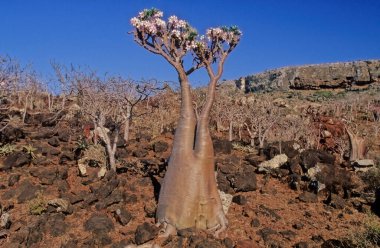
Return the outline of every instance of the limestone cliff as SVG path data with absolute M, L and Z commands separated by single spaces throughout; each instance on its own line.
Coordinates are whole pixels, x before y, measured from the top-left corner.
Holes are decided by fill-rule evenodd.
M 350 89 L 368 87 L 375 84 L 380 84 L 380 60 L 369 60 L 367 61 L 359 61 L 339 63 L 331 63 L 311 65 L 288 67 L 266 71 L 262 73 L 256 74 L 241 78 L 235 82 L 238 87 L 247 91 L 264 91 L 281 90 L 294 89 L 298 90 L 315 89 L 335 89 L 339 88 Z

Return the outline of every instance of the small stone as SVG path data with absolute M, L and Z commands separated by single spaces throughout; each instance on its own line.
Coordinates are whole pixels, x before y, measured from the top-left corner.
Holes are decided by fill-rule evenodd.
M 251 221 L 251 226 L 255 228 L 259 227 L 260 226 L 260 222 L 259 219 L 255 218 Z
M 232 198 L 232 202 L 233 202 L 239 205 L 245 205 L 247 202 L 247 198 L 245 196 L 241 195 L 236 195 Z
M 286 231 L 281 231 L 279 232 L 285 239 L 292 240 L 295 238 L 296 234 L 296 233 L 290 230 L 284 230 Z
M 49 230 L 50 234 L 54 237 L 58 237 L 63 235 L 65 234 L 68 227 L 68 225 L 64 220 L 65 216 L 62 214 L 56 214 L 49 217 L 49 221 L 48 223 L 50 227 Z M 50 219 L 51 218 L 53 219 Z
M 48 144 L 49 144 L 54 147 L 58 147 L 60 144 L 60 143 L 57 137 L 53 137 L 48 140 Z
M 153 201 L 149 201 L 145 204 L 144 208 L 145 214 L 146 212 L 147 217 L 151 218 L 155 217 L 156 209 L 156 203 Z
M 233 248 L 234 246 L 234 242 L 229 238 L 225 238 L 223 241 L 224 244 L 226 248 Z
M 216 240 L 209 238 L 202 239 L 198 241 L 199 240 L 194 239 L 194 236 L 190 238 L 192 242 L 191 241 L 190 246 L 193 246 L 193 243 L 196 243 L 195 248 L 222 248 L 222 246 L 220 242 Z
M 62 244 L 61 248 L 74 248 L 78 247 L 78 240 L 74 239 L 68 241 L 67 242 Z
M 336 194 L 331 194 L 330 203 L 330 205 L 336 209 L 344 209 L 346 203 L 344 199 L 338 195 Z
M 57 172 L 56 168 L 33 168 L 29 171 L 32 176 L 37 177 L 40 181 L 42 185 L 51 185 L 54 183 L 57 176 Z
M 135 234 L 135 240 L 136 244 L 140 245 L 155 238 L 158 233 L 159 229 L 159 228 L 154 225 L 153 225 L 146 222 L 137 227 Z
M 84 177 L 88 176 L 87 175 L 87 170 L 86 165 L 82 164 L 83 163 L 78 163 L 78 166 L 79 176 Z
M 0 233 L 0 239 L 3 239 L 8 237 L 8 231 L 4 230 L 1 230 Z
M 41 189 L 40 186 L 36 186 L 31 183 L 30 182 L 29 180 L 25 180 L 21 182 L 21 183 L 17 188 L 18 191 L 20 192 L 17 198 L 19 204 L 20 203 L 24 203 L 24 202 L 32 199 L 36 197 L 37 192 Z
M 60 156 L 59 163 L 60 164 L 65 164 L 69 161 L 74 161 L 75 157 L 73 152 L 64 151 L 66 152 L 62 152 Z
M 132 218 L 132 216 L 127 210 L 123 209 L 117 209 L 115 212 L 115 217 L 118 222 L 122 225 L 124 226 L 128 224 Z
M 269 171 L 278 168 L 284 164 L 288 161 L 288 157 L 284 154 L 279 154 L 281 155 L 277 155 L 270 160 L 262 162 L 262 163 L 258 165 L 259 169 L 259 171 Z
M 331 132 L 327 131 L 328 130 L 323 130 L 321 133 L 323 138 L 331 138 L 332 136 Z
M 316 203 L 318 200 L 318 198 L 316 194 L 309 192 L 305 192 L 301 193 L 298 197 L 299 200 L 306 203 Z
M 9 176 L 8 182 L 8 186 L 11 187 L 17 183 L 20 179 L 20 175 L 18 174 L 13 174 Z
M 196 233 L 196 229 L 194 228 L 184 228 L 186 229 L 181 229 L 177 231 L 178 236 L 186 238 L 188 238 L 195 234 Z
M 99 213 L 94 213 L 85 223 L 84 225 L 86 230 L 89 231 L 90 231 L 96 234 L 105 233 L 107 233 L 114 229 L 114 225 L 112 221 L 107 215 Z
M 309 246 L 307 242 L 302 241 L 298 243 L 297 243 L 292 247 L 296 248 L 308 248 Z
M 246 205 L 243 209 L 242 214 L 244 216 L 250 218 L 252 218 L 256 216 L 256 214 L 255 210 L 250 207 Z
M 161 153 L 167 151 L 167 150 L 169 146 L 167 142 L 163 141 L 158 141 L 153 144 L 153 148 L 154 152 Z
M 60 198 L 56 198 L 58 199 L 55 199 L 48 201 L 48 204 L 55 207 L 57 212 L 61 212 L 67 214 L 72 214 L 73 212 L 73 208 L 70 202 L 67 200 Z
M 264 215 L 270 217 L 276 221 L 278 221 L 282 219 L 281 216 L 278 215 L 275 210 L 272 209 L 267 207 L 264 205 L 259 205 L 258 209 L 259 213 L 263 214 Z
M 216 153 L 231 154 L 233 147 L 231 142 L 227 140 L 224 140 L 217 139 L 213 140 L 213 145 L 215 152 Z
M 58 156 L 61 152 L 59 149 L 51 148 L 49 150 L 50 155 L 54 156 Z
M 325 241 L 322 243 L 321 248 L 327 248 L 344 247 L 355 247 L 352 243 L 352 242 L 348 240 L 344 240 L 330 239 Z
M 274 188 L 269 186 L 268 184 L 264 185 L 260 188 L 260 193 L 266 195 L 276 195 L 278 193 L 277 189 Z
M 324 241 L 324 238 L 320 235 L 313 235 L 311 239 L 315 242 L 319 243 L 320 242 Z
M 364 159 L 360 160 L 356 160 L 351 164 L 355 167 L 363 168 L 364 167 L 373 167 L 374 165 L 374 160 L 370 159 Z
M 63 142 L 68 142 L 70 139 L 70 131 L 66 129 L 59 131 L 58 132 L 58 139 Z
M 235 247 L 236 248 L 258 248 L 259 246 L 252 240 L 241 240 L 239 241 L 238 241 Z
M 148 151 L 144 149 L 137 149 L 133 151 L 133 156 L 140 158 L 146 157 L 148 155 Z
M 10 215 L 7 213 L 3 213 L 0 218 L 0 227 L 2 228 L 9 229 L 11 225 Z
M 296 223 L 292 225 L 293 228 L 297 230 L 301 230 L 304 226 L 304 224 L 302 223 Z
M 218 191 L 219 195 L 221 200 L 224 213 L 227 214 L 229 208 L 231 204 L 233 197 L 232 195 L 219 190 Z
M 311 218 L 312 216 L 312 215 L 309 211 L 305 211 L 304 214 L 305 217 L 307 218 Z
M 61 168 L 58 168 L 57 175 L 60 179 L 65 180 L 68 178 L 68 168 L 63 167 L 59 167 Z
M 0 168 L 3 170 L 8 170 L 13 167 L 21 167 L 30 163 L 31 161 L 31 157 L 27 154 L 21 151 L 17 151 L 19 152 L 15 152 L 7 156 L 7 157 L 3 162 L 3 166 Z
M 245 172 L 240 172 L 233 175 L 228 176 L 227 178 L 230 182 L 234 188 L 235 192 L 246 192 L 255 191 L 257 188 L 257 182 L 256 175 L 254 171 L 243 171 Z
M 98 172 L 97 176 L 99 177 L 97 178 L 103 178 L 105 175 L 107 171 L 106 167 L 103 166 L 103 168 L 102 166 Z
M 129 241 L 125 239 L 122 240 L 117 243 L 112 244 L 111 248 L 127 248 L 129 243 Z
M 268 227 L 261 229 L 255 233 L 260 236 L 261 236 L 265 243 L 266 242 L 269 240 L 269 239 L 271 235 L 277 234 L 277 232 L 272 229 Z

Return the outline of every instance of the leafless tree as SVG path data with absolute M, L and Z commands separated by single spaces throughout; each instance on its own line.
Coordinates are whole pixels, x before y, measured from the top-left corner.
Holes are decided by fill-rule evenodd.
M 0 99 L 7 98 L 8 101 L 12 101 L 12 98 L 14 98 L 19 87 L 19 82 L 20 82 L 23 71 L 19 63 L 18 63 L 14 60 L 8 56 L 0 56 Z
M 247 120 L 244 124 L 250 136 L 251 140 L 251 146 L 254 146 L 254 139 L 257 137 L 259 141 L 259 148 L 264 148 L 264 143 L 271 128 L 278 122 L 281 117 L 280 115 L 280 111 L 278 107 L 274 105 L 272 101 L 268 99 L 263 98 L 261 99 L 250 103 L 247 107 L 245 111 L 246 112 Z
M 155 80 L 145 80 L 137 82 L 133 80 L 126 80 L 120 77 L 113 77 L 108 80 L 114 86 L 119 98 L 121 102 L 121 116 L 123 120 L 123 124 L 124 128 L 123 133 L 123 137 L 126 143 L 129 139 L 130 127 L 135 114 L 135 109 L 138 105 L 140 103 L 148 99 L 157 89 L 158 82 Z M 139 114 L 145 114 L 148 112 L 144 112 Z
M 139 114 L 138 116 L 142 116 L 142 118 L 139 118 L 139 127 L 143 127 L 147 130 L 150 130 L 154 137 L 161 134 L 165 132 L 172 132 L 174 129 L 177 120 L 179 116 L 179 110 L 178 112 L 179 104 L 179 94 L 168 85 L 165 85 L 162 90 L 159 91 L 147 100 L 148 114 L 148 118 L 144 115 Z
M 116 163 L 115 156 L 120 129 L 121 125 L 124 123 L 124 119 L 121 114 L 122 110 L 122 100 L 115 87 L 112 80 L 105 82 L 96 77 L 83 75 L 82 80 L 82 98 L 83 96 L 82 110 L 92 121 L 94 125 L 95 141 L 97 140 L 97 134 L 105 145 L 109 160 L 110 169 L 116 170 Z M 113 128 L 113 133 L 106 127 L 106 122 L 111 121 Z

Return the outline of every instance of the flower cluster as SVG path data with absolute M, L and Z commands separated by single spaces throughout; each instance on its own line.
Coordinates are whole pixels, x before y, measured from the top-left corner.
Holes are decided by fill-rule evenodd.
M 151 35 L 155 35 L 160 31 L 166 29 L 166 23 L 165 21 L 161 19 L 163 15 L 163 12 L 158 10 L 154 8 L 150 9 L 145 9 L 139 13 L 137 17 L 133 17 L 130 21 L 132 25 L 133 26 L 141 31 Z
M 164 13 L 154 8 L 151 9 L 146 9 L 139 13 L 137 17 L 134 17 L 130 20 L 133 27 L 134 27 L 139 31 L 152 36 L 161 36 L 168 33 L 169 37 L 170 38 L 176 41 L 177 46 L 182 48 L 187 51 L 192 49 L 196 47 L 196 43 L 197 31 L 193 28 L 184 20 L 179 19 L 177 16 L 170 16 L 167 23 L 162 19 Z
M 170 16 L 168 20 L 168 24 L 172 26 L 173 28 L 178 29 L 182 28 L 186 28 L 188 24 L 186 21 L 178 19 L 178 17 L 176 16 Z
M 133 27 L 135 27 L 140 34 L 148 35 L 148 37 L 158 37 L 163 38 L 165 35 L 168 43 L 174 45 L 177 49 L 181 49 L 185 51 L 193 50 L 196 53 L 213 46 L 212 44 L 221 43 L 227 43 L 231 46 L 235 46 L 239 41 L 242 33 L 236 26 L 226 27 L 227 26 L 221 27 L 211 28 L 206 31 L 206 35 L 199 36 L 196 30 L 189 25 L 185 20 L 180 19 L 174 15 L 169 17 L 167 23 L 162 19 L 163 15 L 163 12 L 153 8 L 151 9 L 145 9 L 142 11 L 135 17 L 130 20 Z
M 242 34 L 242 33 L 238 28 L 237 26 L 233 26 L 229 27 L 224 26 L 224 27 L 211 28 L 206 31 L 206 35 L 209 41 L 222 41 L 230 43 L 234 43 L 238 42 Z

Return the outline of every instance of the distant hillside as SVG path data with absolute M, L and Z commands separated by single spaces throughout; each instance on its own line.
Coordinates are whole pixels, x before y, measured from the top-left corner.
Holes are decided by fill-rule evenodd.
M 345 89 L 366 88 L 376 84 L 376 85 L 380 84 L 380 60 L 370 60 L 366 61 L 360 61 L 337 63 L 330 63 L 322 64 L 287 67 L 271 70 L 256 74 L 243 77 L 235 81 L 236 86 L 248 92 L 251 91 L 262 91 L 285 90 L 291 89 L 300 90 L 335 89 L 341 88 Z

